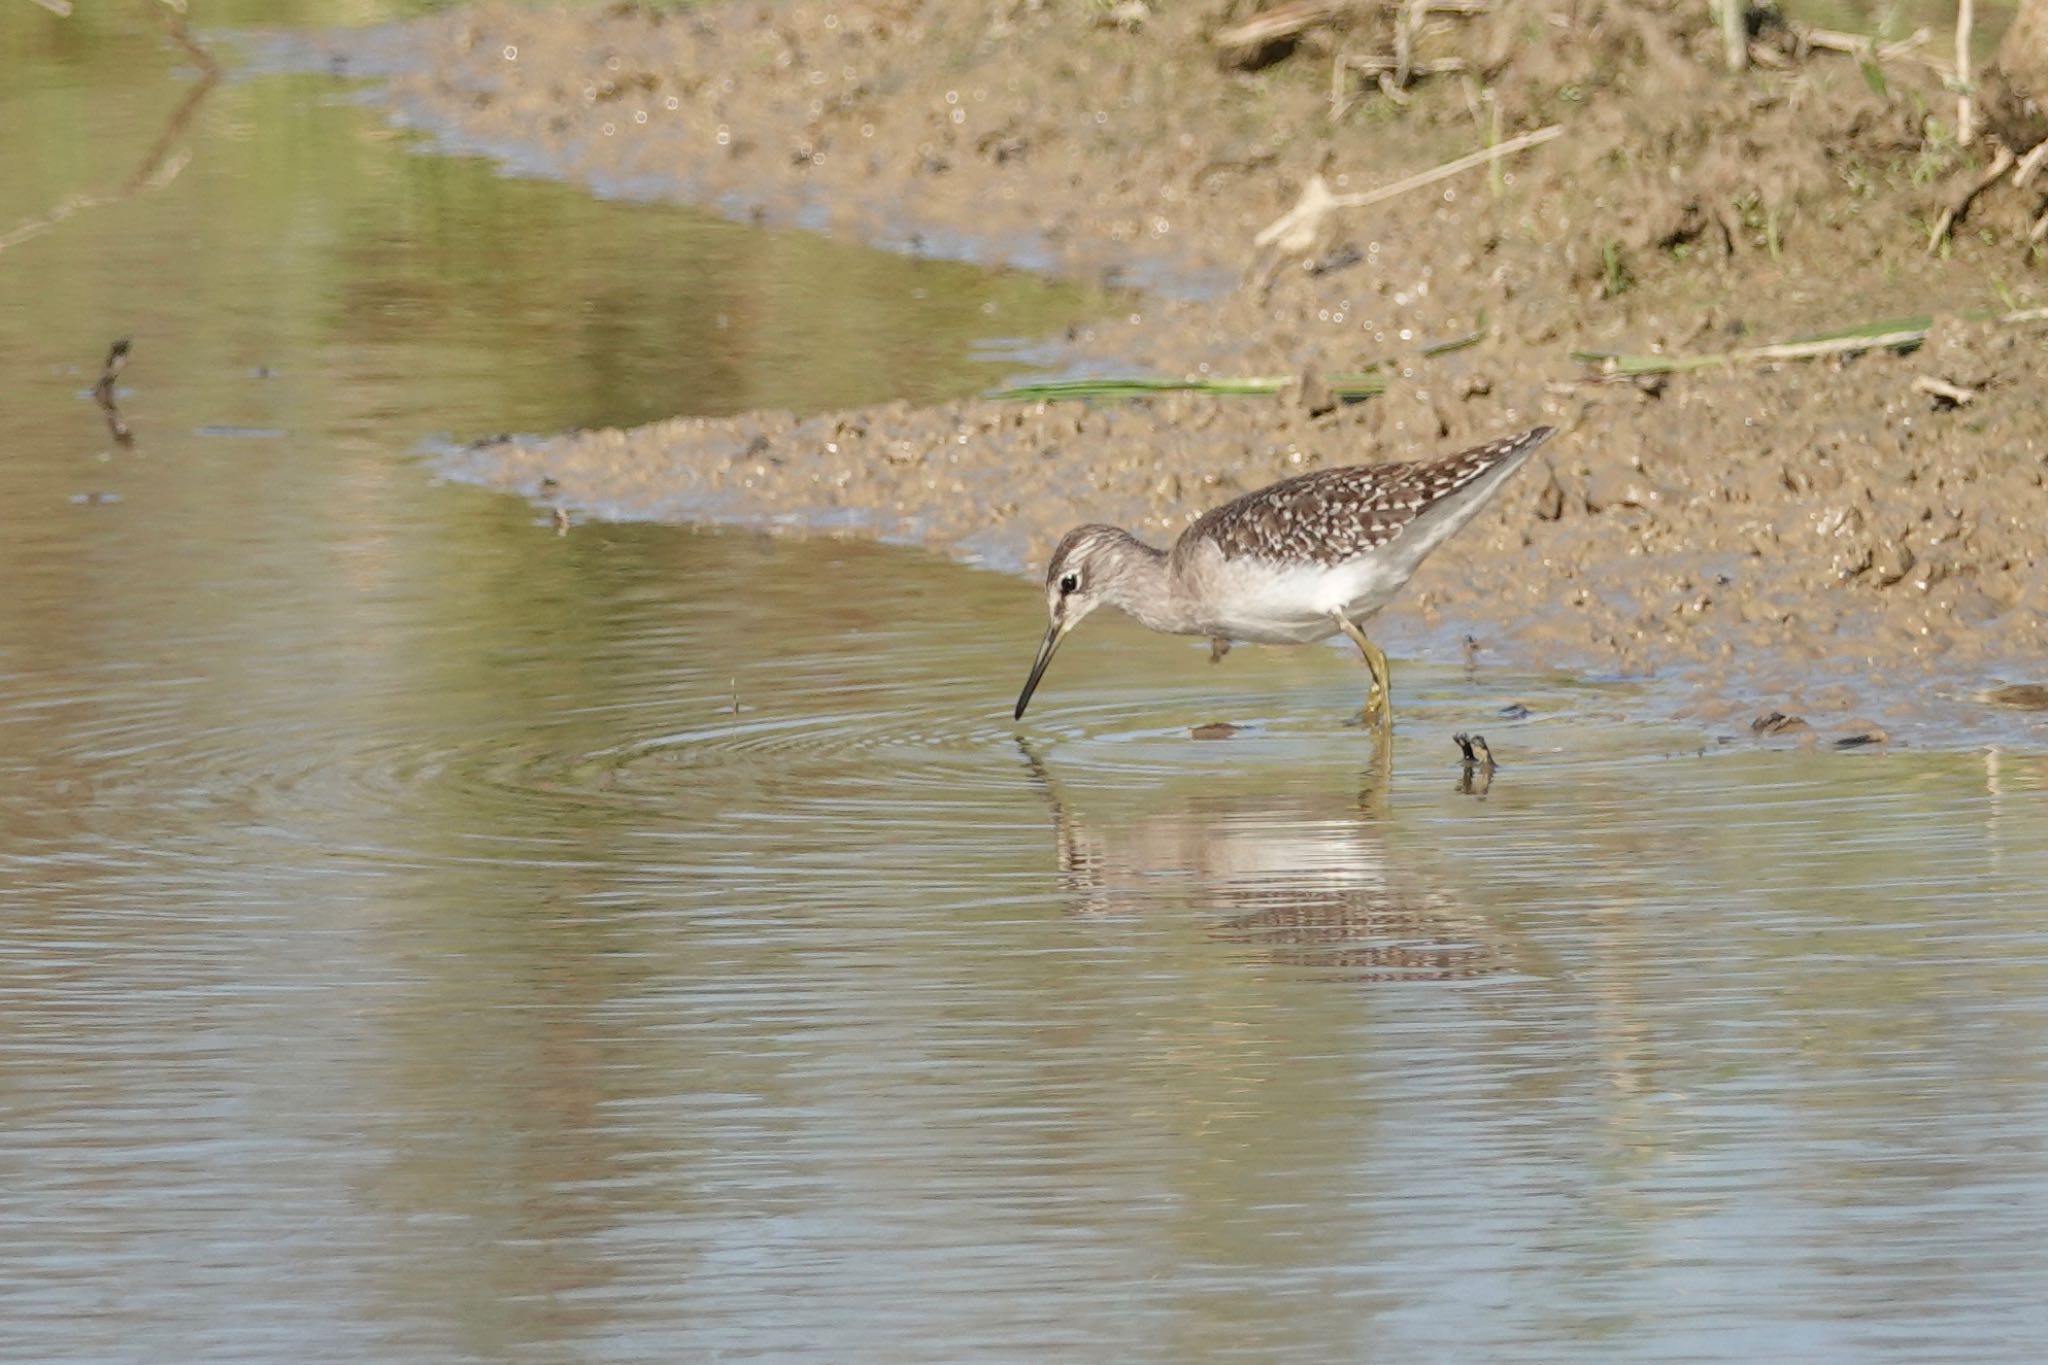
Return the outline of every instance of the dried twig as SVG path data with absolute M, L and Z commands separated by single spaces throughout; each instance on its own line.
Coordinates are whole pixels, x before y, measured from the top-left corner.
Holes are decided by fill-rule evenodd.
M 1392 55 L 1359 55 L 1340 53 L 1333 64 L 1331 96 L 1331 119 L 1336 122 L 1349 110 L 1351 99 L 1344 76 L 1351 71 L 1374 78 L 1381 92 L 1396 104 L 1406 105 L 1410 101 L 1403 89 L 1399 59 Z M 1409 63 L 1409 76 L 1454 74 L 1466 71 L 1467 65 L 1462 58 L 1448 57 Z
M 1429 0 L 1402 0 L 1397 4 L 1395 17 L 1393 86 L 1405 88 L 1409 84 L 1412 70 L 1416 32 L 1426 20 Z
M 1957 134 L 1959 146 L 1971 145 L 1976 135 L 1976 112 L 1971 92 L 1972 82 L 1970 42 L 1974 13 L 1974 0 L 1958 0 L 1957 24 L 1955 39 L 1956 66 L 1955 81 L 1958 93 Z
M 1375 190 L 1341 195 L 1332 194 L 1322 175 L 1311 176 L 1295 206 L 1255 235 L 1254 246 L 1272 249 L 1289 256 L 1312 247 L 1328 214 L 1336 210 L 1369 206 L 1451 177 L 1465 171 L 1555 139 L 1563 134 L 1563 125 L 1550 125 L 1432 168 Z
M 1968 404 L 1978 396 L 1978 390 L 1960 386 L 1934 376 L 1920 375 L 1914 379 L 1911 386 L 1914 391 L 1938 398 L 1958 407 Z
M 1418 76 L 1452 74 L 1468 70 L 1467 63 L 1459 57 L 1418 59 L 1415 50 L 1432 14 L 1472 15 L 1486 12 L 1492 0 L 1393 0 L 1394 28 L 1392 53 L 1361 56 L 1339 52 L 1333 63 L 1330 100 L 1332 121 L 1339 120 L 1351 105 L 1344 74 L 1349 70 L 1374 79 L 1380 91 L 1396 104 L 1408 104 L 1404 92 Z
M 2012 151 L 2001 143 L 1997 147 L 1991 166 L 1974 181 L 1942 212 L 1930 234 L 1926 252 L 1933 254 L 1948 237 L 1954 224 L 1962 218 L 1975 198 L 2014 167 L 2016 159 Z
M 1791 64 L 1788 58 L 1771 47 L 1761 42 L 1753 41 L 1748 44 L 1748 56 L 1751 63 L 1775 70 L 1787 69 Z
M 2039 170 L 2043 163 L 2048 161 L 2048 139 L 2045 139 L 2019 158 L 2012 177 L 2014 186 L 2018 188 L 2025 188 Z
M 1908 56 L 1932 70 L 1946 82 L 1954 78 L 1949 66 L 1933 55 L 1919 50 L 1932 39 L 1931 31 L 1923 26 L 1902 39 L 1880 45 L 1875 37 L 1822 28 L 1813 28 L 1794 25 L 1793 33 L 1807 47 L 1842 53 L 1880 63 Z
M 1724 58 L 1729 72 L 1739 72 L 1747 68 L 1749 54 L 1746 0 L 1714 0 L 1724 47 Z
M 1262 12 L 1239 24 L 1213 34 L 1213 44 L 1219 48 L 1255 50 L 1292 37 L 1341 12 L 1345 8 L 1344 0 L 1295 0 Z
M 1337 60 L 1340 69 L 1348 69 L 1369 75 L 1398 73 L 1398 61 L 1394 56 L 1341 54 Z M 1454 74 L 1466 71 L 1468 66 L 1462 58 L 1448 57 L 1410 63 L 1410 75 Z

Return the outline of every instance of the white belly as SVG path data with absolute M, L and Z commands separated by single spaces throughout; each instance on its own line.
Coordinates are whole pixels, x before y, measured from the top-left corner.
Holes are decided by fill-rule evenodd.
M 1369 559 L 1329 568 L 1319 566 L 1282 568 L 1242 561 L 1217 566 L 1204 604 L 1203 627 L 1207 633 L 1229 639 L 1257 643 L 1310 643 L 1337 634 L 1337 614 L 1359 622 L 1380 609 L 1397 592 L 1406 576 L 1395 577 Z

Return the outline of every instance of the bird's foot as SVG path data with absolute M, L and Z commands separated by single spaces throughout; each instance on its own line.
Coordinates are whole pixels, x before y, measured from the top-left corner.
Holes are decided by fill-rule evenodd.
M 1482 735 L 1459 732 L 1452 737 L 1461 750 L 1461 762 L 1468 767 L 1482 767 L 1489 772 L 1498 767 L 1488 744 Z
M 1452 737 L 1461 750 L 1461 776 L 1457 789 L 1460 793 L 1483 798 L 1488 794 L 1497 766 L 1490 749 L 1482 735 L 1459 732 Z

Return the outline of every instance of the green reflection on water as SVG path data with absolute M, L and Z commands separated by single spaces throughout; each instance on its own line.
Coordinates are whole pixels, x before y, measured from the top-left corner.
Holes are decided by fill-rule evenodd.
M 91 363 L 115 334 L 136 338 L 131 384 L 219 385 L 258 366 L 326 366 L 357 391 L 359 415 L 394 432 L 541 430 L 766 407 L 814 410 L 896 397 L 928 402 L 990 384 L 1006 367 L 973 354 L 976 338 L 1044 336 L 1092 305 L 1084 292 L 1015 273 L 992 275 L 957 263 L 914 261 L 797 232 L 760 232 L 681 208 L 595 201 L 554 184 L 502 179 L 486 161 L 408 155 L 408 143 L 355 104 L 353 86 L 310 76 L 231 79 L 200 89 L 140 6 L 78 13 L 64 21 L 19 3 L 0 11 L 7 88 L 0 95 L 0 233 L 84 195 L 103 199 L 0 253 L 10 304 L 0 315 L 0 354 L 16 364 Z M 140 167 L 167 175 L 190 157 L 167 183 L 121 195 Z

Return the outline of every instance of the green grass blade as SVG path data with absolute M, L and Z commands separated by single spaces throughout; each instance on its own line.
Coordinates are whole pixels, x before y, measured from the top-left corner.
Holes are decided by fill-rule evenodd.
M 988 395 L 992 400 L 1005 401 L 1117 400 L 1180 392 L 1225 396 L 1262 396 L 1276 393 L 1298 382 L 1294 376 L 1215 377 L 1194 379 L 1133 376 L 1107 376 L 1031 382 L 998 390 Z M 1324 379 L 1333 394 L 1341 399 L 1365 398 L 1385 391 L 1386 379 L 1372 372 L 1329 375 Z

